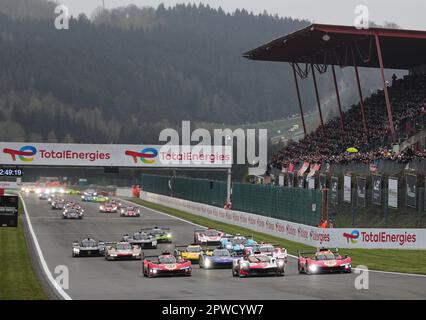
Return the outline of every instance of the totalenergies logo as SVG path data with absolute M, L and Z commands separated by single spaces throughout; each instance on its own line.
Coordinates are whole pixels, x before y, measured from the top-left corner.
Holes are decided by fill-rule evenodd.
M 155 163 L 155 159 L 158 155 L 158 151 L 154 148 L 146 148 L 141 151 L 142 152 L 138 152 L 127 150 L 125 151 L 125 155 L 127 155 L 133 157 L 134 164 L 135 162 L 136 164 L 139 157 L 140 161 L 146 164 L 151 164 Z
M 350 240 L 352 244 L 354 244 L 358 242 L 357 238 L 358 239 L 360 235 L 360 234 L 358 230 L 353 230 L 350 234 L 348 233 L 343 233 L 343 237 L 346 237 L 348 244 Z
M 11 156 L 13 161 L 16 161 L 17 156 L 21 161 L 26 162 L 32 162 L 37 152 L 36 148 L 32 146 L 25 146 L 17 150 L 8 148 L 4 148 L 3 151 L 4 153 L 12 155 Z

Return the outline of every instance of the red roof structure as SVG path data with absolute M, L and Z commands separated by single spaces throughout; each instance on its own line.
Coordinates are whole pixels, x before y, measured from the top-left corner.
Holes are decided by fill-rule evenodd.
M 306 129 L 297 76 L 303 79 L 311 74 L 313 79 L 321 126 L 323 126 L 323 121 L 316 77 L 315 72 L 324 73 L 331 66 L 342 130 L 344 130 L 344 123 L 335 71 L 335 66 L 345 67 L 350 66 L 354 67 L 360 100 L 361 112 L 363 117 L 364 129 L 368 130 L 363 103 L 363 99 L 359 76 L 358 67 L 380 68 L 390 130 L 394 133 L 394 128 L 391 104 L 389 97 L 383 68 L 408 70 L 426 64 L 426 31 L 380 28 L 358 29 L 352 26 L 345 26 L 321 24 L 313 24 L 300 30 L 267 43 L 245 53 L 243 57 L 253 60 L 284 62 L 290 63 L 293 69 L 296 88 L 303 126 L 306 135 Z
M 378 28 L 360 29 L 349 26 L 344 26 L 320 24 L 313 24 L 305 28 L 265 44 L 242 55 L 247 58 L 255 60 L 302 63 L 324 64 L 346 66 L 353 66 L 350 47 L 354 48 L 357 67 L 368 67 L 379 68 L 380 66 L 376 52 L 375 43 L 375 35 L 379 36 L 383 57 L 383 68 L 398 69 L 409 69 L 426 63 L 426 31 Z

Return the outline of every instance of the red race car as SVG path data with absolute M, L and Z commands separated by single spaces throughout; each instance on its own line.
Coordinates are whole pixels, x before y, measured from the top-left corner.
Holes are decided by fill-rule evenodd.
M 224 236 L 224 232 L 213 229 L 198 229 L 194 230 L 194 243 L 206 246 L 216 246 L 220 245 L 222 236 Z
M 333 273 L 331 272 L 350 273 L 351 271 L 351 258 L 346 255 L 342 257 L 339 253 L 337 249 L 334 251 L 327 249 L 323 248 L 318 250 L 315 252 L 299 252 L 298 257 L 298 269 L 299 273 L 313 274 L 320 273 Z
M 138 207 L 132 206 L 126 206 L 128 207 L 121 208 L 120 211 L 120 216 L 123 217 L 140 217 L 140 210 Z
M 191 262 L 186 260 L 178 259 L 175 256 L 168 252 L 164 252 L 159 256 L 145 256 L 143 260 L 142 268 L 142 272 L 145 277 L 173 276 L 179 276 L 177 275 L 187 276 L 191 276 L 192 268 Z M 152 257 L 155 260 L 151 260 Z
M 111 203 L 106 203 L 99 206 L 99 211 L 105 213 L 117 213 L 118 208 L 117 207 L 117 206 Z

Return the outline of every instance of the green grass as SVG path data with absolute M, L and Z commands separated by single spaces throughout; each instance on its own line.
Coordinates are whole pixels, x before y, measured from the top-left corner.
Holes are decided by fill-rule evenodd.
M 353 260 L 352 266 L 366 265 L 371 270 L 375 270 L 421 274 L 426 274 L 426 250 L 405 250 L 373 249 L 369 250 L 365 249 L 341 249 L 342 254 L 349 254 Z M 209 227 L 222 230 L 227 233 L 238 233 L 246 235 L 253 235 L 256 240 L 276 244 L 286 248 L 290 254 L 296 255 L 298 250 L 302 251 L 315 249 L 315 248 L 298 243 L 240 227 L 220 222 L 181 211 L 161 205 L 156 204 L 139 199 L 133 199 L 131 200 L 146 207 L 166 213 L 192 222 L 198 224 Z
M 21 214 L 20 214 L 19 223 L 17 228 L 0 228 L 0 300 L 45 300 L 47 297 L 43 290 L 39 281 L 36 276 L 32 266 L 25 239 L 22 225 Z M 22 213 L 22 205 L 19 212 Z

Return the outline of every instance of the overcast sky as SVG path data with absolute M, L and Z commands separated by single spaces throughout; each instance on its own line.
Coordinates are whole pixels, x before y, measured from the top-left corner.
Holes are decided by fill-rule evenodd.
M 233 11 L 238 8 L 243 8 L 256 13 L 267 11 L 274 14 L 276 13 L 281 16 L 289 16 L 295 18 L 305 18 L 315 22 L 337 24 L 353 25 L 355 17 L 354 9 L 358 5 L 365 5 L 369 8 L 370 19 L 380 24 L 386 21 L 394 22 L 406 29 L 413 29 L 426 30 L 426 1 L 422 0 L 195 0 L 182 0 L 178 1 L 172 0 L 104 0 L 107 8 L 111 8 L 121 6 L 126 6 L 133 3 L 139 6 L 152 6 L 157 7 L 161 2 L 167 6 L 171 6 L 177 3 L 203 3 L 208 4 L 213 7 L 217 7 L 221 6 L 225 11 Z M 102 5 L 102 0 L 58 0 L 59 2 L 68 6 L 73 16 L 83 11 L 88 15 L 98 6 Z

